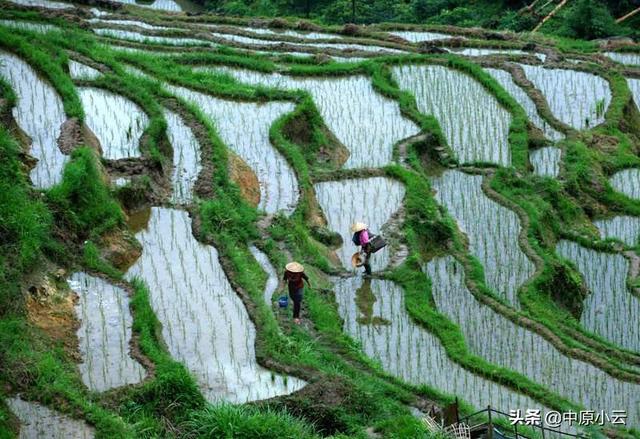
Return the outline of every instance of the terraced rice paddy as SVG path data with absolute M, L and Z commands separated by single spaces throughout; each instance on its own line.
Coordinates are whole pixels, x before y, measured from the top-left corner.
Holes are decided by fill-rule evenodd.
M 341 35 L 319 32 L 307 32 L 291 30 L 247 27 L 242 27 L 238 29 L 248 32 L 250 32 L 261 35 L 286 36 L 301 38 L 312 40 L 319 39 L 340 39 Z
M 10 0 L 11 3 L 13 3 L 25 6 L 41 7 L 49 9 L 61 9 L 74 8 L 73 4 L 66 3 L 46 0 Z
M 453 38 L 457 38 L 466 39 L 460 36 L 455 36 L 434 32 L 405 31 L 394 31 L 392 32 L 387 32 L 390 34 L 404 39 L 412 43 L 418 43 L 423 41 L 444 40 Z
M 274 149 L 269 140 L 269 128 L 277 118 L 293 110 L 293 104 L 270 102 L 266 104 L 228 101 L 183 88 L 171 86 L 170 89 L 172 93 L 197 105 L 216 125 L 218 132 L 224 143 L 241 157 L 255 173 L 259 180 L 261 197 L 259 207 L 269 213 L 274 213 L 280 210 L 291 213 L 296 206 L 299 194 L 295 174 L 282 155 Z
M 613 60 L 619 63 L 627 65 L 636 66 L 640 66 L 640 54 L 634 53 L 611 52 L 607 52 L 606 55 Z
M 136 42 L 147 42 L 173 46 L 202 46 L 213 47 L 217 44 L 208 41 L 190 38 L 168 37 L 146 35 L 138 32 L 107 28 L 95 28 L 93 30 L 96 34 L 121 40 L 126 40 Z
M 600 234 L 603 239 L 610 238 L 614 238 L 618 239 L 630 247 L 636 246 L 638 243 L 638 239 L 640 236 L 640 218 L 629 216 L 617 216 L 611 219 L 594 221 L 594 225 L 598 228 Z
M 201 163 L 198 142 L 191 130 L 178 115 L 171 111 L 165 110 L 164 114 L 168 125 L 168 136 L 173 149 L 174 157 L 173 155 L 172 201 L 179 204 L 186 204 L 192 200 L 192 188 L 202 168 Z
M 611 101 L 611 91 L 606 80 L 598 76 L 589 73 L 560 69 L 549 69 L 544 67 L 521 64 L 527 77 L 544 95 L 553 114 L 561 121 L 573 128 L 578 130 L 593 127 L 604 122 L 604 115 Z
M 101 76 L 101 72 L 91 67 L 76 61 L 70 59 L 69 64 L 69 72 L 70 76 L 74 79 L 85 79 L 92 80 L 97 78 Z
M 432 293 L 438 310 L 460 326 L 471 351 L 490 362 L 519 372 L 554 392 L 593 410 L 615 410 L 615 407 L 637 407 L 640 403 L 640 390 L 637 385 L 617 380 L 590 364 L 568 358 L 555 349 L 550 343 L 535 333 L 516 325 L 510 320 L 477 301 L 464 285 L 464 268 L 451 257 L 435 259 L 426 265 L 425 271 L 432 281 Z M 640 420 L 635 412 L 629 419 L 629 424 L 636 426 L 640 424 Z M 603 279 L 606 274 L 600 271 L 598 279 Z M 626 322 L 637 321 L 638 313 L 633 320 L 623 320 Z M 630 331 L 625 329 L 624 333 L 630 336 Z
M 632 93 L 635 104 L 639 111 L 640 111 L 640 79 L 636 79 L 628 78 L 627 81 L 630 89 Z
M 396 67 L 392 69 L 394 77 L 402 89 L 409 91 L 415 96 L 419 110 L 425 114 L 434 116 L 438 121 L 448 143 L 461 163 L 485 162 L 508 166 L 512 160 L 508 142 L 509 126 L 511 122 L 511 115 L 474 79 L 462 73 L 441 66 L 421 65 Z
M 487 286 L 514 307 L 519 308 L 517 289 L 534 273 L 534 266 L 519 247 L 518 238 L 521 226 L 517 215 L 513 212 L 487 197 L 482 190 L 482 176 L 467 174 L 456 170 L 445 172 L 441 177 L 433 179 L 432 184 L 436 200 L 447 209 L 469 241 L 470 252 L 478 259 L 484 268 L 485 279 Z M 464 198 L 458 195 L 465 194 Z M 486 225 L 492 225 L 489 229 Z
M 381 233 L 383 227 L 400 208 L 405 192 L 404 187 L 396 181 L 381 177 L 371 177 L 373 178 L 347 180 L 318 183 L 314 185 L 316 196 L 328 223 L 328 227 L 342 237 L 343 245 L 336 251 L 344 268 L 351 269 L 351 256 L 360 248 L 355 246 L 351 240 L 352 234 L 350 228 L 352 224 L 358 221 L 366 221 L 369 227 L 370 232 L 377 234 Z M 389 262 L 388 248 L 386 247 L 373 255 L 371 261 L 372 271 L 383 270 Z
M 186 212 L 158 207 L 154 207 L 147 227 L 136 235 L 143 246 L 143 254 L 127 273 L 128 278 L 139 276 L 149 284 L 151 305 L 163 326 L 162 333 L 172 357 L 183 363 L 195 376 L 205 397 L 211 401 L 221 400 L 237 403 L 273 397 L 300 389 L 305 383 L 298 379 L 275 374 L 257 365 L 254 348 L 256 333 L 242 302 L 232 288 L 218 261 L 218 253 L 214 247 L 204 245 L 195 240 L 191 232 L 191 223 Z
M 630 168 L 618 172 L 612 176 L 610 183 L 616 191 L 618 191 L 633 199 L 640 199 L 640 169 L 634 168 Z
M 80 439 L 92 439 L 94 436 L 94 430 L 84 422 L 76 420 L 70 418 L 38 404 L 23 400 L 19 398 L 11 398 L 6 400 L 7 405 L 20 421 L 20 432 L 19 439 L 26 439 L 43 438 L 52 439 L 65 439 L 69 438 Z
M 369 79 L 362 76 L 355 76 L 336 78 L 298 78 L 277 74 L 263 74 L 247 70 L 221 68 L 214 71 L 228 73 L 241 82 L 253 85 L 262 85 L 284 89 L 301 89 L 310 93 L 327 126 L 342 144 L 349 150 L 350 154 L 343 167 L 348 168 L 377 167 L 383 166 L 391 162 L 393 146 L 396 142 L 419 132 L 419 128 L 401 115 L 397 103 L 376 93 L 373 88 Z
M 545 177 L 550 177 L 554 178 L 558 176 L 560 170 L 562 151 L 560 148 L 554 147 L 542 147 L 530 153 L 530 161 L 534 168 L 534 174 Z
M 570 260 L 576 265 L 591 293 L 584 302 L 584 309 L 581 319 L 581 323 L 586 329 L 595 333 L 617 345 L 640 353 L 640 326 L 636 325 L 640 317 L 640 299 L 629 291 L 626 284 L 629 267 L 628 261 L 621 255 L 604 253 L 585 248 L 573 242 L 564 240 L 558 244 L 556 251 L 559 255 Z
M 63 167 L 68 160 L 67 156 L 62 153 L 57 144 L 57 139 L 60 134 L 61 126 L 66 120 L 62 102 L 60 98 L 51 85 L 39 77 L 32 67 L 16 56 L 5 52 L 0 52 L 0 75 L 7 80 L 12 87 L 18 99 L 17 105 L 12 110 L 13 115 L 19 127 L 30 137 L 31 141 L 29 152 L 37 161 L 30 173 L 31 180 L 36 188 L 45 189 L 49 188 L 61 180 Z
M 91 87 L 79 87 L 78 92 L 86 114 L 86 123 L 99 140 L 104 158 L 112 160 L 133 157 L 139 157 L 141 154 L 139 145 L 140 139 L 149 122 L 149 118 L 138 105 L 123 97 L 102 89 Z
M 140 3 L 135 0 L 115 0 L 120 3 L 130 4 L 142 7 L 172 12 L 177 12 L 182 11 L 182 7 L 178 3 L 173 0 L 156 0 L 149 4 L 144 3 Z
M 255 246 L 250 246 L 250 250 L 253 255 L 267 275 L 267 279 L 264 290 L 264 301 L 270 306 L 272 305 L 273 293 L 277 290 L 279 282 L 279 277 L 275 269 L 266 255 Z
M 564 135 L 556 130 L 546 121 L 539 115 L 536 105 L 526 92 L 515 83 L 509 72 L 503 70 L 490 68 L 485 68 L 485 71 L 491 75 L 522 107 L 525 111 L 530 121 L 543 132 L 546 138 L 554 142 L 563 139 Z
M 60 28 L 56 26 L 52 25 L 34 22 L 23 21 L 9 20 L 0 20 L 0 25 L 12 28 L 34 31 L 41 33 L 45 33 L 51 31 L 60 30 Z
M 83 361 L 79 366 L 83 381 L 91 390 L 100 392 L 125 385 L 141 382 L 146 374 L 142 366 L 129 355 L 130 347 L 132 319 L 129 309 L 128 293 L 123 289 L 110 284 L 104 280 L 78 271 L 72 275 L 68 281 L 71 288 L 80 298 L 76 306 L 76 312 L 80 325 L 78 332 L 79 345 Z

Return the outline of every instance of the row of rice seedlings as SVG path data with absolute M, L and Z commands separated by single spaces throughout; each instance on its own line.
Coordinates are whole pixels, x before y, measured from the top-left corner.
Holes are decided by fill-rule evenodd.
M 41 7 L 49 9 L 62 9 L 73 8 L 74 6 L 73 4 L 46 0 L 7 0 L 13 3 L 25 6 L 36 7 Z
M 294 210 L 298 200 L 299 194 L 296 176 L 286 160 L 269 142 L 269 129 L 276 119 L 294 109 L 293 104 L 280 102 L 258 103 L 228 101 L 180 87 L 170 86 L 169 90 L 175 95 L 190 101 L 201 109 L 215 124 L 218 133 L 225 145 L 239 155 L 255 173 L 260 183 L 261 200 L 258 207 L 271 214 L 281 210 L 288 214 Z
M 155 0 L 149 4 L 142 3 L 135 0 L 114 0 L 118 3 L 121 3 L 134 5 L 147 8 L 165 11 L 176 12 L 181 12 L 183 9 L 177 2 L 173 0 Z
M 86 21 L 90 23 L 96 24 L 100 24 L 113 25 L 113 24 L 126 26 L 133 26 L 149 30 L 166 31 L 179 30 L 179 29 L 163 26 L 159 26 L 153 25 L 140 21 L 134 20 L 130 20 L 116 19 L 112 20 L 99 18 L 92 18 Z
M 468 371 L 450 359 L 440 341 L 436 336 L 414 323 L 406 311 L 402 289 L 396 284 L 387 280 L 353 277 L 338 280 L 334 286 L 338 311 L 344 322 L 344 331 L 360 343 L 363 350 L 369 357 L 379 361 L 385 371 L 409 383 L 417 385 L 425 384 L 449 395 L 456 395 L 479 410 L 490 405 L 494 407 L 507 407 L 514 410 L 520 409 L 524 412 L 528 409 L 546 409 L 530 398 L 506 387 L 483 378 Z M 366 292 L 375 296 L 370 319 L 363 317 L 356 304 Z
M 585 248 L 571 241 L 561 241 L 557 246 L 556 251 L 559 255 L 572 261 L 583 275 L 585 282 L 591 293 L 584 302 L 584 310 L 581 317 L 581 324 L 587 329 L 618 345 L 640 353 L 640 300 L 627 289 L 626 280 L 628 275 L 629 263 L 624 257 L 618 254 L 608 254 Z M 632 407 L 627 404 L 620 407 Z M 635 390 L 636 394 L 640 395 L 640 391 Z
M 404 186 L 395 180 L 381 177 L 323 182 L 314 185 L 317 199 L 328 222 L 328 227 L 342 237 L 343 244 L 337 251 L 340 260 L 345 268 L 351 269 L 351 255 L 359 249 L 352 242 L 351 225 L 357 221 L 362 221 L 369 225 L 370 232 L 379 234 L 382 228 L 396 211 L 401 207 L 405 192 Z M 383 270 L 388 264 L 390 258 L 386 247 L 372 256 L 371 264 L 373 270 Z
M 640 54 L 634 53 L 607 52 L 605 54 L 610 58 L 615 61 L 622 64 L 636 66 L 640 66 Z
M 522 328 L 489 307 L 477 301 L 466 287 L 463 267 L 452 256 L 432 260 L 424 269 L 432 281 L 432 293 L 437 309 L 460 327 L 470 350 L 491 363 L 516 371 L 545 387 L 550 391 L 560 395 L 591 410 L 604 410 L 610 413 L 622 407 L 628 410 L 630 426 L 639 427 L 640 385 L 617 380 L 591 364 L 573 359 L 563 355 L 545 339 L 536 333 Z M 604 270 L 597 273 L 599 279 L 604 279 L 611 274 Z M 638 315 L 632 320 L 624 320 L 637 328 Z M 625 335 L 630 335 L 630 331 L 625 331 Z
M 632 93 L 633 98 L 637 108 L 640 112 L 640 79 L 628 78 L 627 77 L 627 82 Z
M 70 76 L 74 79 L 85 79 L 92 80 L 97 78 L 103 74 L 100 71 L 84 64 L 73 60 L 69 60 L 69 70 Z
M 140 156 L 139 142 L 142 135 L 149 123 L 149 118 L 138 105 L 123 97 L 102 89 L 91 87 L 79 87 L 78 92 L 86 115 L 85 122 L 97 137 L 101 145 L 104 158 L 114 160 Z
M 451 35 L 433 32 L 409 31 L 389 31 L 388 34 L 396 36 L 404 39 L 412 43 L 417 43 L 425 41 L 444 40 L 455 38 L 466 39 L 465 37 L 461 36 L 453 36 Z
M 534 168 L 534 174 L 544 177 L 550 177 L 554 178 L 559 175 L 561 162 L 562 150 L 556 147 L 549 146 L 537 149 L 531 153 L 529 159 Z
M 462 49 L 454 49 L 448 50 L 455 54 L 472 57 L 476 57 L 492 55 L 531 55 L 535 56 L 543 62 L 547 59 L 545 54 L 528 52 L 520 50 L 512 49 L 500 49 L 478 48 L 464 48 Z
M 129 310 L 129 301 L 126 291 L 109 283 L 103 279 L 80 272 L 72 274 L 68 281 L 70 287 L 78 295 L 79 300 L 75 307 L 76 314 L 80 323 L 77 333 L 79 342 L 79 348 L 83 361 L 79 366 L 83 382 L 91 390 L 100 392 L 129 384 L 140 383 L 146 374 L 144 368 L 129 356 L 129 342 L 131 338 L 132 317 Z
M 246 70 L 223 67 L 214 70 L 229 74 L 241 82 L 253 85 L 264 85 L 277 88 L 306 90 L 311 96 L 327 126 L 341 143 L 350 151 L 350 156 L 344 164 L 344 168 L 380 167 L 390 163 L 392 159 L 393 145 L 402 139 L 418 133 L 420 129 L 415 124 L 401 115 L 397 102 L 382 96 L 374 91 L 369 78 L 362 76 L 355 76 L 331 78 L 299 78 L 278 74 L 267 74 Z
M 633 199 L 640 199 L 640 169 L 634 168 L 625 169 L 614 174 L 610 180 L 610 183 L 616 191 L 618 191 Z
M 503 70 L 491 68 L 485 68 L 485 71 L 491 75 L 524 109 L 530 121 L 543 132 L 547 138 L 555 142 L 563 139 L 564 135 L 556 130 L 539 115 L 536 105 L 526 92 L 515 83 L 510 73 Z
M 45 23 L 24 21 L 0 19 L 0 25 L 12 28 L 33 31 L 41 33 L 45 33 L 51 31 L 58 30 L 62 30 L 57 26 Z
M 441 66 L 428 65 L 394 67 L 392 71 L 401 88 L 410 92 L 415 96 L 418 108 L 423 113 L 433 115 L 439 122 L 448 143 L 461 163 L 486 162 L 509 166 L 511 161 L 511 155 L 508 140 L 509 128 L 511 121 L 511 114 L 499 105 L 497 100 L 470 76 Z
M 278 274 L 266 255 L 256 247 L 252 245 L 249 248 L 251 252 L 262 268 L 268 276 L 263 293 L 265 302 L 270 307 L 272 306 L 273 294 L 277 290 L 279 283 L 279 278 Z
M 187 204 L 192 201 L 193 186 L 202 168 L 200 156 L 200 148 L 197 140 L 191 130 L 178 115 L 165 109 L 164 114 L 168 127 L 167 133 L 173 149 L 173 163 L 172 192 L 171 201 L 180 204 Z
M 550 69 L 539 66 L 520 64 L 529 80 L 541 91 L 546 98 L 552 113 L 561 121 L 577 130 L 591 128 L 603 122 L 605 113 L 611 101 L 611 91 L 606 80 L 594 74 L 562 69 Z
M 640 218 L 636 217 L 628 216 L 623 215 L 608 219 L 594 221 L 594 225 L 598 228 L 600 234 L 603 239 L 610 238 L 616 238 L 631 247 L 638 245 L 638 239 L 640 236 Z
M 224 400 L 234 403 L 242 403 L 253 400 L 264 399 L 292 392 L 304 386 L 305 382 L 298 379 L 274 374 L 258 365 L 255 356 L 255 329 L 242 302 L 233 290 L 219 262 L 217 250 L 213 247 L 204 245 L 195 240 L 191 232 L 191 222 L 186 211 L 154 207 L 151 211 L 151 217 L 147 228 L 136 235 L 143 246 L 142 256 L 131 268 L 127 274 L 128 279 L 137 276 L 145 280 L 149 286 L 151 304 L 162 326 L 163 337 L 173 358 L 181 362 L 193 373 L 205 396 L 210 401 Z
M 50 188 L 61 180 L 63 168 L 68 159 L 59 149 L 57 142 L 60 132 L 61 126 L 66 120 L 62 101 L 52 86 L 40 78 L 32 67 L 15 55 L 0 51 L 0 74 L 12 87 L 18 98 L 17 104 L 13 109 L 13 116 L 20 127 L 31 139 L 30 154 L 38 160 L 35 166 L 31 171 L 30 176 L 35 187 L 43 189 Z
M 190 38 L 168 37 L 145 35 L 141 33 L 137 32 L 118 29 L 104 28 L 95 28 L 93 30 L 96 34 L 122 40 L 127 40 L 137 42 L 148 42 L 176 46 L 204 46 L 215 47 L 217 44 L 204 40 Z
M 470 252 L 479 259 L 484 268 L 486 285 L 493 290 L 515 308 L 520 308 L 516 290 L 536 271 L 534 265 L 521 250 L 518 243 L 518 237 L 520 230 L 520 223 L 516 214 L 486 196 L 481 187 L 483 177 L 454 170 L 445 172 L 441 177 L 433 179 L 432 184 L 437 201 L 444 206 L 456 221 L 460 229 L 468 237 Z
M 178 52 L 168 51 L 158 51 L 149 49 L 149 50 L 145 49 L 125 46 L 121 46 L 116 44 L 109 44 L 111 45 L 105 46 L 112 50 L 117 51 L 133 53 L 139 53 L 149 55 L 156 57 L 163 56 L 175 56 L 182 54 Z
M 260 35 L 288 36 L 292 37 L 303 38 L 311 40 L 318 39 L 329 39 L 334 38 L 339 39 L 344 38 L 340 35 L 318 32 L 309 32 L 287 29 L 273 29 L 265 28 L 243 27 L 238 28 L 243 31 L 250 32 Z
M 94 429 L 84 422 L 70 418 L 36 403 L 23 400 L 19 398 L 9 398 L 5 400 L 10 409 L 20 421 L 20 430 L 19 439 L 26 439 L 43 438 L 52 439 L 92 439 L 95 435 Z

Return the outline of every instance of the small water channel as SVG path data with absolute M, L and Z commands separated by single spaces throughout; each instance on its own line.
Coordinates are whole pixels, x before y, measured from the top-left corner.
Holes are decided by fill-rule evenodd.
M 640 199 L 640 168 L 629 168 L 618 172 L 611 177 L 610 183 L 615 190 L 624 194 L 633 199 Z
M 530 153 L 529 159 L 534 169 L 534 174 L 539 176 L 556 178 L 559 175 L 561 162 L 562 150 L 556 147 L 549 146 L 537 149 Z
M 491 95 L 476 81 L 466 74 L 437 65 L 396 66 L 392 70 L 395 78 L 401 88 L 410 92 L 415 96 L 419 111 L 425 114 L 432 115 L 438 120 L 447 141 L 461 163 L 488 162 L 506 166 L 510 166 L 511 158 L 508 136 L 511 117 L 510 113 L 500 106 L 497 100 Z
M 267 398 L 292 392 L 304 386 L 305 382 L 296 378 L 281 376 L 257 365 L 254 348 L 256 335 L 255 328 L 247 313 L 243 303 L 233 290 L 218 260 L 218 253 L 214 247 L 201 244 L 192 236 L 191 225 L 187 212 L 153 206 L 148 224 L 136 236 L 143 246 L 142 256 L 131 268 L 127 274 L 128 279 L 138 276 L 145 280 L 149 287 L 151 305 L 163 326 L 162 335 L 173 358 L 183 363 L 195 376 L 205 397 L 210 401 L 222 400 L 234 403 L 238 403 Z
M 468 237 L 470 252 L 479 260 L 483 267 L 487 286 L 506 300 L 512 307 L 519 308 L 517 289 L 535 272 L 535 267 L 519 247 L 518 238 L 521 228 L 519 220 L 516 214 L 486 196 L 481 187 L 483 176 L 471 175 L 455 170 L 445 172 L 442 176 L 432 180 L 432 187 L 436 192 L 435 197 L 440 204 L 444 206 L 455 220 L 461 230 Z
M 299 195 L 297 180 L 293 171 L 282 155 L 274 148 L 269 139 L 269 129 L 276 119 L 294 109 L 292 104 L 279 102 L 257 103 L 225 100 L 180 87 L 170 86 L 168 88 L 172 93 L 197 105 L 215 124 L 218 133 L 226 146 L 239 155 L 255 173 L 260 183 L 261 200 L 258 207 L 271 214 L 281 210 L 289 214 L 295 209 Z
M 374 91 L 369 78 L 362 76 L 356 76 L 329 78 L 299 78 L 278 74 L 267 74 L 246 70 L 225 68 L 215 68 L 215 71 L 227 73 L 241 82 L 253 85 L 263 85 L 277 88 L 305 90 L 310 93 L 327 126 L 337 138 L 349 150 L 350 155 L 344 165 L 345 168 L 379 167 L 391 163 L 393 146 L 397 142 L 419 132 L 419 128 L 412 122 L 402 116 L 396 102 L 382 96 Z
M 605 121 L 604 116 L 611 100 L 611 91 L 606 80 L 593 74 L 571 70 L 559 69 L 550 69 L 539 66 L 520 64 L 529 80 L 540 90 L 545 97 L 553 114 L 561 121 L 577 130 L 591 128 Z
M 23 400 L 19 398 L 8 398 L 6 402 L 11 411 L 16 415 L 20 422 L 20 428 L 19 439 L 34 439 L 38 438 L 55 439 L 92 439 L 95 435 L 94 429 L 82 421 L 72 419 L 39 404 Z
M 209 41 L 190 38 L 170 37 L 147 35 L 137 32 L 118 29 L 104 28 L 95 28 L 93 30 L 96 34 L 122 40 L 132 41 L 141 43 L 146 42 L 175 46 L 199 46 L 214 47 L 218 45 Z
M 564 135 L 556 130 L 540 116 L 533 100 L 528 96 L 526 92 L 515 83 L 510 73 L 503 70 L 491 68 L 485 68 L 485 71 L 491 75 L 524 109 L 528 118 L 535 126 L 539 128 L 548 139 L 555 142 L 564 138 Z
M 343 244 L 336 252 L 345 269 L 351 269 L 351 256 L 360 248 L 353 245 L 352 239 L 351 225 L 359 220 L 368 224 L 370 231 L 376 234 L 380 234 L 384 225 L 388 222 L 394 213 L 401 207 L 405 192 L 404 186 L 397 181 L 381 177 L 323 182 L 314 185 L 316 196 L 328 223 L 328 228 L 342 236 Z M 386 247 L 373 255 L 371 261 L 372 271 L 383 270 L 388 264 L 390 255 Z
M 109 283 L 103 279 L 80 272 L 72 274 L 68 281 L 71 288 L 78 296 L 79 300 L 75 308 L 80 325 L 78 332 L 79 346 L 83 361 L 79 366 L 83 382 L 89 389 L 100 392 L 122 386 L 141 382 L 146 374 L 144 368 L 129 355 L 130 346 L 132 319 L 129 309 L 129 299 L 126 291 Z
M 38 160 L 35 166 L 31 171 L 30 176 L 35 187 L 42 189 L 49 188 L 62 180 L 63 167 L 69 158 L 60 151 L 56 140 L 60 134 L 61 126 L 66 120 L 62 101 L 52 86 L 47 82 L 41 79 L 33 68 L 15 55 L 0 51 L 0 75 L 10 84 L 18 99 L 16 105 L 12 110 L 12 114 L 20 128 L 31 138 L 30 154 Z
M 584 310 L 581 317 L 581 324 L 588 330 L 597 334 L 613 343 L 636 352 L 640 352 L 640 298 L 632 294 L 627 288 L 626 282 L 630 263 L 620 254 L 611 254 L 600 252 L 583 247 L 574 242 L 563 240 L 556 247 L 557 254 L 572 261 L 581 273 L 590 292 L 584 303 Z M 635 390 L 636 394 L 640 395 L 640 391 Z
M 101 145 L 104 158 L 112 160 L 133 157 L 139 157 L 141 154 L 139 146 L 140 139 L 149 122 L 149 118 L 139 106 L 131 101 L 121 96 L 102 89 L 91 87 L 79 87 L 78 92 L 86 115 L 85 120 L 87 125 L 97 137 Z
M 267 275 L 267 279 L 264 290 L 264 299 L 270 308 L 272 306 L 273 294 L 277 289 L 279 284 L 279 278 L 278 274 L 266 255 L 255 246 L 250 246 L 249 249 Z

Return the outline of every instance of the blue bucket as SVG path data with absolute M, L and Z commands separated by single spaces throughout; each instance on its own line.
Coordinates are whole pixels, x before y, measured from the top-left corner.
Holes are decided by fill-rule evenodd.
M 288 297 L 286 296 L 280 296 L 278 300 L 278 304 L 280 308 L 287 308 L 288 306 Z

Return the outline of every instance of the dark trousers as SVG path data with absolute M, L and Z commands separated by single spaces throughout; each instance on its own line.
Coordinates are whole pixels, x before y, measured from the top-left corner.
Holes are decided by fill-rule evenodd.
M 299 289 L 293 291 L 289 291 L 289 295 L 292 300 L 294 304 L 293 311 L 293 317 L 295 318 L 299 318 L 300 314 L 301 304 L 303 297 L 303 288 L 299 288 Z
M 370 244 L 366 243 L 364 247 L 363 245 L 363 250 L 365 254 L 365 259 L 363 265 L 366 274 L 371 274 L 372 272 L 370 263 L 371 251 Z

